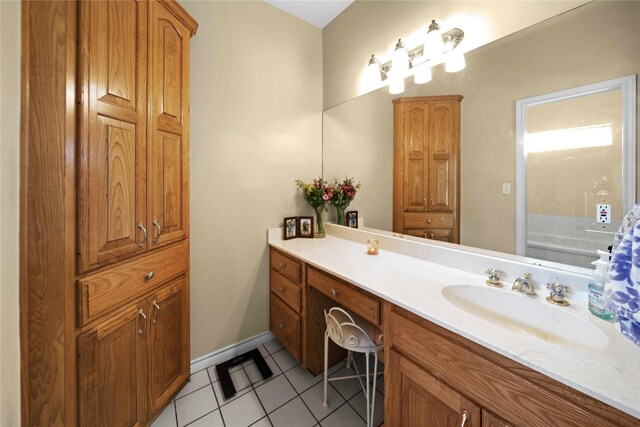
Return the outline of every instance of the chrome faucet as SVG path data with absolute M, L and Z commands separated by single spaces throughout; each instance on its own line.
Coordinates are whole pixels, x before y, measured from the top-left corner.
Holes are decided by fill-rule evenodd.
M 486 284 L 492 287 L 502 287 L 501 279 L 502 271 L 499 270 L 494 268 L 488 268 L 485 273 L 489 276 L 487 280 L 486 279 Z
M 536 294 L 535 287 L 534 283 L 530 280 L 531 274 L 527 272 L 524 275 L 524 277 L 520 277 L 515 280 L 511 289 L 517 291 L 526 295 L 532 296 Z
M 558 283 L 551 281 L 547 283 L 547 287 L 550 291 L 550 294 L 546 298 L 547 301 L 554 304 L 564 306 L 568 306 L 569 302 L 564 298 L 569 288 L 565 285 L 562 285 Z

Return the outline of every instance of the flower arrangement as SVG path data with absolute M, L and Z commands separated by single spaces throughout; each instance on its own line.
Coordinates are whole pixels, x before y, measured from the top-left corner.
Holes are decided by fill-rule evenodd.
M 315 236 L 320 238 L 325 237 L 322 212 L 326 211 L 330 200 L 334 197 L 334 189 L 324 181 L 322 177 L 314 178 L 312 183 L 306 183 L 300 180 L 296 180 L 296 184 L 302 191 L 305 199 L 316 212 L 316 218 L 317 222 Z
M 329 186 L 332 190 L 333 196 L 330 200 L 330 204 L 336 207 L 338 220 L 338 224 L 342 225 L 346 225 L 345 214 L 346 209 L 353 200 L 361 186 L 360 182 L 354 185 L 354 178 L 345 177 L 345 179 L 339 183 L 337 179 Z

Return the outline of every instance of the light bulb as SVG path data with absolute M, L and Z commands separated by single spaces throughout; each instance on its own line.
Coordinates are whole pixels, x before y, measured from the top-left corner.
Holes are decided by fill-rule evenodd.
M 406 48 L 401 40 L 399 38 L 392 56 L 392 61 L 391 72 L 396 76 L 400 77 L 404 77 L 409 69 L 409 57 Z
M 445 71 L 451 73 L 460 71 L 466 67 L 466 62 L 463 53 L 459 49 L 455 49 L 448 53 L 445 63 Z
M 424 84 L 432 80 L 432 73 L 431 68 L 428 63 L 424 63 L 419 66 L 415 68 L 414 81 L 415 84 Z
M 425 41 L 424 48 L 424 55 L 427 59 L 431 59 L 436 57 L 442 54 L 444 47 L 444 43 L 442 39 L 442 34 L 441 34 L 439 25 L 432 19 Z

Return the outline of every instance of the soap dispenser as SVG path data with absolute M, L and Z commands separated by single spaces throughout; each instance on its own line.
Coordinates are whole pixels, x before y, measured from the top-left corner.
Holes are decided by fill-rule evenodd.
M 597 252 L 600 257 L 601 258 L 591 263 L 595 266 L 593 274 L 593 279 L 589 282 L 588 289 L 589 287 L 588 305 L 589 311 L 596 316 L 607 321 L 614 321 L 616 317 L 615 314 L 606 309 L 603 295 L 604 293 L 604 286 L 607 277 L 611 256 L 610 252 L 598 250 Z

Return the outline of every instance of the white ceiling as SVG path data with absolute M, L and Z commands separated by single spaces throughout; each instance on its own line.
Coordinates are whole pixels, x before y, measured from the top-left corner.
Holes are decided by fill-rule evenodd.
M 355 0 L 264 0 L 265 2 L 299 18 L 319 28 L 323 28 L 352 3 Z

